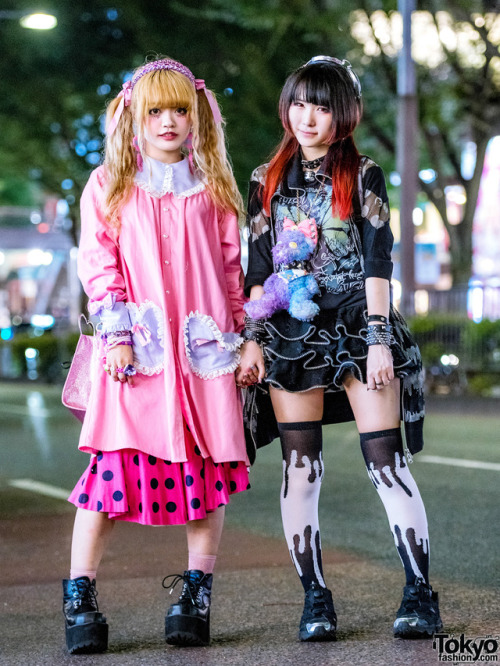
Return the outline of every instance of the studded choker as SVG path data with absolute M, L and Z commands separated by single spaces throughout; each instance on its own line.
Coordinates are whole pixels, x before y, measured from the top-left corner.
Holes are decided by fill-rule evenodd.
M 325 156 L 323 156 L 310 161 L 306 160 L 300 160 L 304 171 L 304 177 L 306 181 L 310 183 L 315 181 L 315 174 L 314 170 L 318 168 L 324 160 Z

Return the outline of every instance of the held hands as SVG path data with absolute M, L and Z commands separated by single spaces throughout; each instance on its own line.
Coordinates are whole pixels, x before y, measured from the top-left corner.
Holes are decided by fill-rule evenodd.
M 394 378 L 393 358 L 390 349 L 384 345 L 373 345 L 368 347 L 367 366 L 367 390 L 381 390 L 391 382 Z
M 133 351 L 132 346 L 126 345 L 119 345 L 107 352 L 106 357 L 105 370 L 114 381 L 119 381 L 122 383 L 128 383 L 129 387 L 134 385 L 134 380 L 133 376 L 126 375 L 123 371 L 129 366 L 133 366 Z M 121 369 L 121 372 L 116 371 Z
M 261 348 L 256 342 L 249 340 L 242 345 L 240 352 L 240 364 L 235 373 L 236 384 L 240 387 L 246 387 L 262 381 L 265 376 L 265 369 L 264 360 Z

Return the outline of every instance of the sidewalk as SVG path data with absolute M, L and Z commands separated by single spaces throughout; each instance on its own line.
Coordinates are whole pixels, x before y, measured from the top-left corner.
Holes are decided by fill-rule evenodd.
M 69 664 L 143 665 L 170 664 L 181 666 L 215 665 L 278 666 L 291 664 L 397 666 L 434 666 L 440 662 L 431 641 L 397 641 L 392 638 L 392 623 L 400 601 L 403 582 L 400 570 L 375 565 L 361 558 L 326 549 L 323 559 L 326 576 L 332 588 L 339 620 L 338 642 L 332 643 L 300 644 L 297 639 L 297 630 L 302 608 L 303 596 L 283 540 L 256 536 L 246 531 L 226 529 L 215 575 L 212 617 L 212 645 L 208 648 L 172 648 L 163 642 L 163 625 L 165 609 L 172 600 L 161 586 L 162 576 L 183 571 L 185 564 L 185 532 L 183 528 L 161 529 L 118 523 L 99 575 L 99 601 L 110 623 L 110 647 L 106 654 L 71 657 L 64 651 L 64 635 L 61 609 L 61 578 L 67 576 L 73 512 L 66 511 L 57 515 L 25 516 L 0 521 L 2 566 L 0 577 L 0 665 L 5 666 L 55 666 Z M 441 610 L 446 632 L 471 637 L 497 635 L 499 627 L 498 599 L 494 592 L 433 581 L 441 596 Z

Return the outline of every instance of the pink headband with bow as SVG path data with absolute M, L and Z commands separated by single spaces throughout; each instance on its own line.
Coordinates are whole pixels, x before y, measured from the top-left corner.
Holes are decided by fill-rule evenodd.
M 153 71 L 162 70 L 171 70 L 179 72 L 188 78 L 193 84 L 196 90 L 203 90 L 212 111 L 215 123 L 219 123 L 223 120 L 216 100 L 211 91 L 207 90 L 204 80 L 195 78 L 191 71 L 187 67 L 176 61 L 168 59 L 164 59 L 148 63 L 144 66 L 134 75 L 132 79 L 124 83 L 118 97 L 121 97 L 119 105 L 107 129 L 108 136 L 112 135 L 116 128 L 124 108 L 131 104 L 132 92 L 135 85 L 142 76 Z

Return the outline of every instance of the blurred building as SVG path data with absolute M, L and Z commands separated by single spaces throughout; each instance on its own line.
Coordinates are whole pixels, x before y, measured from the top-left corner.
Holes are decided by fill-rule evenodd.
M 72 224 L 68 216 L 67 204 L 50 197 L 42 210 L 24 207 L 0 207 L 0 333 L 3 339 L 10 339 L 16 330 L 28 327 L 44 329 L 55 327 L 63 330 L 76 325 L 80 304 L 80 287 L 76 273 L 76 249 L 70 232 Z

